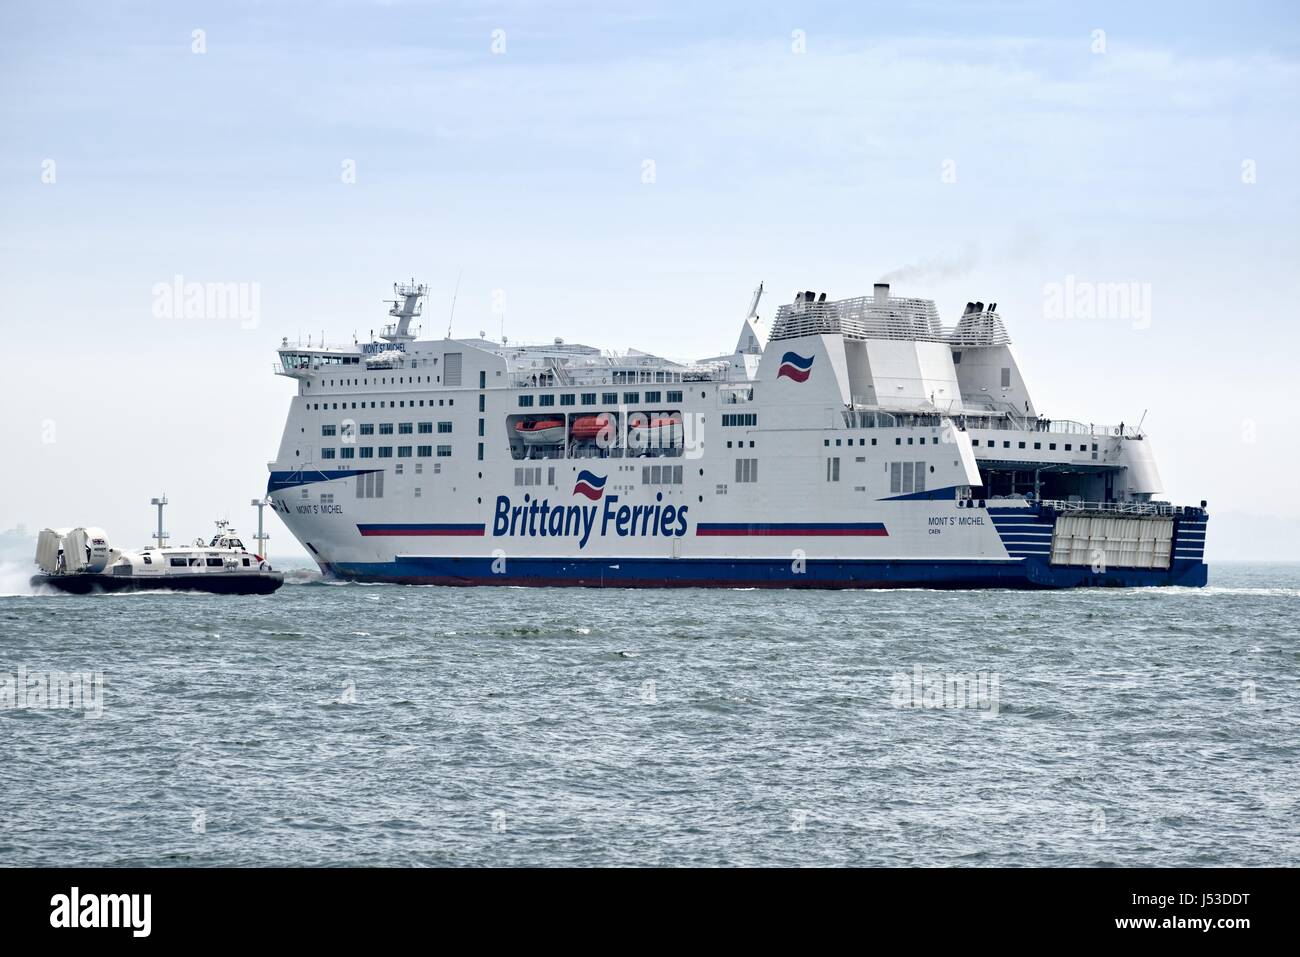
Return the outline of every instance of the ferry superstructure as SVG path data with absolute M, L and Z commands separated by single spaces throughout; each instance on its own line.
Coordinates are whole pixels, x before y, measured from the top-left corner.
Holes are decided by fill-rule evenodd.
M 1140 428 L 1044 418 L 1037 411 L 995 303 L 969 302 L 955 327 L 944 327 L 931 300 L 896 296 L 882 283 L 868 296 L 828 302 L 825 293 L 800 292 L 766 324 L 759 316 L 761 285 L 744 317 L 734 351 L 688 364 L 637 351 L 615 354 L 557 339 L 544 347 L 474 339 L 417 340 L 410 330 L 427 289 L 413 282 L 396 285 L 388 324 L 374 340 L 339 346 L 281 344 L 275 370 L 298 386 L 267 487 L 272 506 L 326 574 L 345 579 L 401 583 L 618 586 L 1047 588 L 1084 586 L 1205 585 L 1206 506 L 1164 503 L 1151 440 Z

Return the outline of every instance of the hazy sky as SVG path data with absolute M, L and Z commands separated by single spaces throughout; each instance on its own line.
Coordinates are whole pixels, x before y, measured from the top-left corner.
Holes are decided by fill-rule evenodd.
M 1145 424 L 1156 444 L 1168 499 L 1208 503 L 1225 522 L 1240 513 L 1298 521 L 1295 388 L 1300 294 L 1300 14 L 1292 3 L 1039 3 L 389 3 L 7 4 L 0 15 L 0 305 L 4 342 L 0 526 L 102 524 L 121 545 L 143 544 L 154 521 L 147 500 L 164 489 L 173 501 L 168 527 L 179 541 L 210 532 L 213 517 L 229 516 L 251 532 L 250 499 L 262 493 L 295 383 L 271 373 L 281 335 L 349 339 L 381 324 L 393 280 L 415 276 L 431 284 L 425 331 L 441 337 L 456 277 L 463 271 L 454 334 L 501 333 L 492 290 L 503 290 L 506 334 L 518 341 L 566 340 L 694 358 L 731 349 L 753 286 L 766 282 L 765 319 L 799 287 L 857 296 L 888 273 L 900 294 L 933 297 L 950 325 L 967 299 L 998 300 L 1040 411 L 1059 418 Z M 259 294 L 257 320 L 157 318 L 154 288 L 178 275 L 191 282 L 247 284 Z M 1053 315 L 1049 295 L 1069 284 L 1136 283 L 1150 311 L 1097 318 Z M 1261 554 L 1300 556 L 1295 534 L 1261 544 Z M 299 551 L 271 513 L 272 554 Z

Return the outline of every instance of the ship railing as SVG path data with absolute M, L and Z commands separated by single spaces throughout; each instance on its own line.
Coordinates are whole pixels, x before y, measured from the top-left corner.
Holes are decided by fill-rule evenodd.
M 1091 436 L 1099 438 L 1118 437 L 1137 439 L 1142 437 L 1142 433 L 1132 426 L 1085 423 L 1074 420 L 1049 419 L 1044 417 L 1030 418 L 1008 411 L 991 413 L 954 413 L 951 418 L 959 428 Z
M 1176 506 L 1166 502 L 1096 502 L 1048 499 L 1038 500 L 1042 506 L 1059 512 L 1102 512 L 1123 515 L 1152 515 L 1157 516 L 1200 515 L 1204 514 L 1204 509 L 1197 506 Z

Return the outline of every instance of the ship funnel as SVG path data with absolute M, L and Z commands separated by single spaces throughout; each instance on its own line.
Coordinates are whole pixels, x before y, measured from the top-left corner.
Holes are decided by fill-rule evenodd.
M 876 283 L 874 286 L 874 302 L 878 305 L 884 305 L 890 297 L 890 287 L 888 283 Z

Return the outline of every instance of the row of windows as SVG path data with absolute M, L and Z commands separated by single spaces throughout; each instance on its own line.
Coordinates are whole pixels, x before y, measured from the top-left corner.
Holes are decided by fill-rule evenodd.
M 666 402 L 671 403 L 680 403 L 684 400 L 682 390 L 668 390 L 667 392 L 655 391 L 644 392 L 644 403 L 651 404 Z M 518 407 L 533 407 L 535 398 L 538 407 L 550 407 L 556 405 L 556 396 L 552 394 L 531 395 L 525 394 L 518 397 Z M 622 403 L 628 405 L 641 404 L 643 394 L 636 392 L 623 392 L 621 396 Z M 620 393 L 614 392 L 600 393 L 600 403 L 606 405 L 617 405 L 620 401 Z M 577 401 L 576 393 L 559 394 L 559 406 L 574 406 Z M 581 405 L 597 405 L 597 393 L 581 393 Z
M 1078 450 L 1082 452 L 1090 451 L 1088 443 L 1078 443 Z M 993 448 L 997 446 L 996 440 L 985 440 L 985 447 Z M 1064 451 L 1073 451 L 1073 443 L 1064 443 L 1063 447 Z M 1048 450 L 1057 450 L 1057 442 L 1048 442 Z M 1002 445 L 1004 449 L 1011 449 L 1011 442 L 1003 440 Z M 1024 441 L 1018 441 L 1018 449 L 1025 449 L 1028 444 Z M 1042 442 L 1033 442 L 1033 449 L 1041 450 Z M 1091 452 L 1099 451 L 1097 443 L 1091 443 Z M 972 439 L 972 445 L 977 448 L 981 442 L 977 439 Z
M 375 401 L 371 401 L 368 406 L 363 400 L 359 405 L 355 402 L 350 403 L 342 402 L 342 410 L 352 409 L 381 408 L 417 408 L 417 400 L 399 400 L 397 401 L 379 401 L 377 406 Z M 309 403 L 305 406 L 310 410 L 321 411 L 340 410 L 340 403 Z M 454 406 L 454 399 L 438 399 L 438 406 Z M 418 407 L 425 407 L 425 400 L 418 400 Z M 430 408 L 434 407 L 434 403 L 432 399 L 427 402 Z M 480 395 L 480 411 L 482 411 L 482 399 Z
M 683 484 L 683 466 L 679 465 L 649 466 L 642 466 L 642 484 Z
M 754 427 L 757 423 L 757 417 L 756 413 L 730 413 L 722 415 L 722 425 L 725 427 L 737 426 L 744 427 Z
M 893 462 L 889 463 L 890 485 L 890 494 L 906 494 L 925 491 L 925 463 L 920 461 L 916 462 Z
M 514 477 L 516 486 L 537 486 L 542 484 L 542 467 L 536 467 L 516 468 Z M 555 467 L 548 467 L 546 485 L 555 485 Z
M 322 459 L 326 460 L 359 458 L 364 459 L 376 458 L 375 447 L 365 446 L 359 447 L 345 446 L 337 450 L 331 447 L 325 447 L 320 450 Z M 434 445 L 420 445 L 415 447 L 409 446 L 396 446 L 397 458 L 412 458 L 414 447 L 414 455 L 423 458 L 434 457 Z M 393 458 L 394 446 L 379 446 L 377 458 Z M 452 453 L 452 445 L 437 445 L 436 450 L 437 457 L 449 457 Z
M 225 561 L 221 557 L 201 559 L 197 557 L 172 557 L 169 561 L 170 567 L 203 567 L 206 562 L 206 567 L 223 567 Z M 246 557 L 241 560 L 244 567 L 250 566 L 250 560 Z M 143 560 L 147 564 L 152 564 L 151 556 L 146 555 Z
M 434 422 L 422 422 L 416 423 L 404 422 L 397 424 L 397 434 L 412 434 L 418 429 L 418 434 L 432 434 Z M 375 435 L 375 423 L 359 423 L 357 428 L 360 435 Z M 323 424 L 321 428 L 321 436 L 330 437 L 337 435 L 337 426 L 332 424 Z M 438 421 L 437 426 L 437 432 L 443 434 L 450 434 L 452 430 L 452 421 Z M 394 434 L 394 423 L 379 423 L 379 434 L 384 435 Z M 343 435 L 350 435 L 350 427 L 347 423 L 343 425 Z
M 846 440 L 837 439 L 834 440 L 835 446 L 839 447 L 843 443 L 850 447 L 854 445 L 854 439 L 850 438 Z M 859 438 L 856 443 L 860 446 L 865 446 L 868 441 L 864 438 Z M 831 444 L 831 439 L 825 439 L 823 444 L 828 448 Z M 877 443 L 877 438 L 871 438 L 870 445 L 875 446 Z
M 383 498 L 384 471 L 375 471 L 357 475 L 356 492 L 356 498 Z

